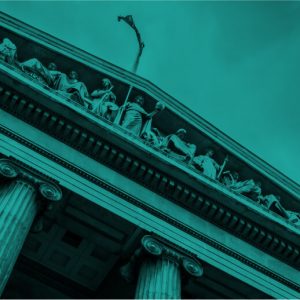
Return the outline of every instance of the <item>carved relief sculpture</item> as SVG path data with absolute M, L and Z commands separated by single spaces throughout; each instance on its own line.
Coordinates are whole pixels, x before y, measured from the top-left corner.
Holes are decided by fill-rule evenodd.
M 141 95 L 135 97 L 134 102 L 128 102 L 125 106 L 125 113 L 121 126 L 129 131 L 135 135 L 139 136 L 141 132 L 143 123 L 143 118 L 149 118 L 149 116 L 147 112 L 143 109 L 144 99 Z
M 77 72 L 73 70 L 71 70 L 68 76 L 62 72 L 57 82 L 56 88 L 61 94 L 66 96 L 83 106 L 87 106 L 88 105 L 86 99 L 90 100 L 89 99 L 89 94 L 86 85 L 82 82 L 79 81 L 79 77 Z
M 0 59 L 4 61 L 9 64 L 13 65 L 15 62 L 17 58 L 17 48 L 14 43 L 11 42 L 10 39 L 6 38 L 4 38 L 2 43 L 0 45 Z
M 56 87 L 57 82 L 62 73 L 56 69 L 58 68 L 54 62 L 49 63 L 48 68 L 47 68 L 37 59 L 36 58 L 32 58 L 19 64 L 22 71 L 23 71 L 36 80 L 40 83 L 44 84 L 50 87 L 55 89 Z
M 168 136 L 163 140 L 162 145 L 166 152 L 170 153 L 171 155 L 180 160 L 185 161 L 189 163 L 191 162 L 195 154 L 196 150 L 196 145 L 188 143 L 183 140 L 186 134 L 186 130 L 184 129 L 180 129 L 174 134 L 172 134 Z
M 9 39 L 5 37 L 0 45 L 0 60 L 15 67 L 28 75 L 37 82 L 55 90 L 61 95 L 71 99 L 83 106 L 87 107 L 98 116 L 108 120 L 113 121 L 117 112 L 124 108 L 124 114 L 121 126 L 137 136 L 140 136 L 149 145 L 166 153 L 173 158 L 191 164 L 191 166 L 202 171 L 204 175 L 215 180 L 219 180 L 227 187 L 233 191 L 242 194 L 287 219 L 294 224 L 299 224 L 300 220 L 299 213 L 291 211 L 285 210 L 279 201 L 281 197 L 273 195 L 262 196 L 262 192 L 261 183 L 251 179 L 240 181 L 238 172 L 223 171 L 228 159 L 226 158 L 221 166 L 213 159 L 214 151 L 210 148 L 206 154 L 195 157 L 196 145 L 185 142 L 184 140 L 186 133 L 186 129 L 180 129 L 174 134 L 163 136 L 157 128 L 152 128 L 152 118 L 166 107 L 158 101 L 153 112 L 148 113 L 143 109 L 144 99 L 141 95 L 136 96 L 133 102 L 128 102 L 119 108 L 116 103 L 116 95 L 112 92 L 113 86 L 110 80 L 105 77 L 102 81 L 102 88 L 93 91 L 90 98 L 86 84 L 79 81 L 77 72 L 73 70 L 67 75 L 57 70 L 56 64 L 52 62 L 46 67 L 35 57 L 20 63 L 17 59 L 17 46 Z
M 289 215 L 281 204 L 280 201 L 280 196 L 271 194 L 268 195 L 259 197 L 260 203 L 260 204 L 264 206 L 270 210 L 280 215 L 285 218 L 289 219 L 290 216 Z
M 206 153 L 205 155 L 200 155 L 196 157 L 194 157 L 193 162 L 194 166 L 198 169 L 200 169 L 203 173 L 205 175 L 208 177 L 216 180 L 217 178 L 217 173 L 220 168 L 219 164 L 213 159 L 214 151 L 211 149 L 209 149 Z
M 237 181 L 234 186 L 231 187 L 232 190 L 238 193 L 242 194 L 255 201 L 258 201 L 262 191 L 261 188 L 261 184 L 260 182 L 256 182 L 252 179 L 248 180 L 242 181 Z
M 163 138 L 157 128 L 152 128 L 152 120 L 155 115 L 160 112 L 165 108 L 164 104 L 157 102 L 155 108 L 155 109 L 152 113 L 148 114 L 147 120 L 146 120 L 142 130 L 141 133 L 141 137 L 147 141 L 151 145 L 156 147 L 160 147 L 163 140 Z
M 108 120 L 112 121 L 115 116 L 115 112 L 119 109 L 118 105 L 116 105 L 116 97 L 114 93 L 112 92 L 113 86 L 110 80 L 106 78 L 105 78 L 103 79 L 102 80 L 102 88 L 100 89 L 94 90 L 91 94 L 92 99 L 93 97 L 93 101 L 91 101 L 91 111 L 98 115 L 99 116 L 103 117 Z
M 286 212 L 288 216 L 288 220 L 296 226 L 300 227 L 300 213 L 293 211 L 286 210 Z
M 223 184 L 228 188 L 233 190 L 238 182 L 239 176 L 238 172 L 234 171 L 230 171 L 228 170 L 224 172 L 223 173 L 220 180 L 222 184 Z

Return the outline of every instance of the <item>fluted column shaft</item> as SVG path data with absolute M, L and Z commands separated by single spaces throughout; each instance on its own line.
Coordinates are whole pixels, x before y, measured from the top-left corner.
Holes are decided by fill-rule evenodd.
M 125 280 L 132 281 L 137 271 L 139 270 L 139 274 L 135 296 L 136 299 L 181 299 L 181 273 L 182 271 L 193 277 L 199 277 L 203 275 L 203 268 L 200 262 L 185 254 L 183 249 L 179 249 L 175 244 L 171 245 L 166 240 L 162 241 L 161 238 L 149 235 L 145 235 L 141 240 L 141 247 L 136 250 L 130 259 L 128 263 L 121 267 L 120 271 Z
M 36 200 L 36 190 L 33 185 L 25 181 L 19 179 L 15 179 L 3 187 L 0 196 L 0 295 L 1 295 L 8 280 L 30 228 L 38 210 L 38 204 Z
M 172 259 L 163 256 L 158 258 L 154 257 L 148 257 L 142 264 L 140 269 L 139 276 L 136 289 L 135 299 L 181 299 L 181 284 L 180 271 L 178 263 Z

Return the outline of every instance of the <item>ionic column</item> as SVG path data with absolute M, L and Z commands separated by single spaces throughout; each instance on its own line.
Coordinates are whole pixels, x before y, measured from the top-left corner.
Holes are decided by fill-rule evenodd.
M 135 297 L 137 299 L 181 299 L 181 273 L 183 269 L 191 275 L 195 277 L 200 277 L 203 273 L 203 268 L 199 263 L 192 259 L 173 249 L 150 236 L 145 236 L 142 240 L 143 247 L 149 255 L 143 258 L 140 268 Z
M 135 297 L 137 299 L 179 299 L 181 296 L 181 285 L 180 272 L 179 267 L 177 262 L 164 257 L 157 259 L 151 259 L 149 258 L 142 264 L 137 285 Z
M 5 159 L 0 159 L 0 175 L 2 179 L 6 179 L 4 184 L 1 186 L 0 197 L 0 295 L 1 295 L 9 278 L 14 266 L 34 219 L 38 212 L 39 204 L 36 198 L 39 191 L 47 200 L 58 200 L 62 197 L 59 188 L 50 183 L 45 182 L 18 167 L 17 165 Z

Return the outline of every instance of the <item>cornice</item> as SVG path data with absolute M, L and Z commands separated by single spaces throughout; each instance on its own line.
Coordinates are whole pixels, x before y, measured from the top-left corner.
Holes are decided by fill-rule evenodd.
M 274 183 L 300 200 L 300 186 L 258 157 L 212 125 L 196 114 L 172 97 L 153 84 L 149 81 L 99 58 L 80 49 L 32 27 L 3 13 L 0 13 L 0 18 L 2 22 L 1 26 L 16 33 L 21 36 L 47 48 L 84 64 L 89 67 L 102 73 L 103 72 L 145 91 L 151 95 L 156 99 L 162 99 L 167 104 L 169 109 L 177 115 L 180 113 L 180 117 L 212 139 L 228 151 L 268 178 Z
M 178 179 L 172 178 L 169 174 L 165 174 L 155 167 L 146 163 L 142 160 L 112 144 L 100 136 L 90 132 L 69 121 L 61 115 L 54 113 L 42 105 L 37 103 L 31 99 L 24 97 L 11 89 L 8 90 L 5 86 L 0 86 L 0 107 L 10 113 L 81 152 L 97 161 L 107 165 L 123 175 L 128 177 L 136 181 L 140 184 L 190 210 L 194 213 L 206 219 L 233 234 L 278 258 L 296 268 L 300 268 L 300 251 L 299 246 L 274 232 L 267 229 L 248 218 L 219 203 L 215 200 L 203 195 L 202 191 L 197 190 L 182 182 Z M 83 172 L 73 168 L 74 171 L 82 173 Z M 21 141 L 19 137 L 13 136 L 17 140 Z M 106 186 L 108 190 L 112 187 Z M 9 134 L 3 129 L 5 134 Z M 33 146 L 27 143 L 29 147 Z M 136 205 L 140 205 L 137 201 Z
M 163 214 L 157 210 L 141 202 L 136 198 L 129 194 L 125 193 L 104 181 L 86 172 L 67 162 L 39 147 L 38 147 L 29 141 L 15 134 L 6 128 L 0 126 L 0 133 L 35 151 L 36 152 L 69 170 L 77 174 L 91 182 L 99 186 L 125 200 L 161 219 L 175 227 L 226 254 L 236 259 L 246 265 L 297 291 L 300 292 L 300 286 L 292 282 L 278 274 L 250 259 L 217 242 L 213 239 L 196 231 L 189 227 L 187 227 L 180 222 L 169 217 Z M 184 251 L 181 247 L 170 242 L 162 237 L 156 237 L 159 239 L 170 245 L 175 249 L 181 252 Z M 29 170 L 32 168 L 16 160 L 14 161 Z M 196 257 L 194 253 L 185 250 L 184 252 L 192 257 Z M 41 177 L 47 175 L 39 173 Z

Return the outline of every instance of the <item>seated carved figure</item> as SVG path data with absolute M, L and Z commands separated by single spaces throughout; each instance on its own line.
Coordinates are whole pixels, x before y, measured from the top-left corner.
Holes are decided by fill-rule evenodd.
M 184 139 L 186 134 L 186 130 L 184 129 L 180 129 L 174 134 L 170 134 L 172 135 L 167 136 L 163 139 L 161 147 L 167 152 L 176 158 L 184 161 L 191 162 L 195 154 L 196 150 L 196 145 L 188 143 L 183 140 Z
M 78 80 L 78 74 L 76 71 L 72 70 L 69 74 L 69 76 L 63 73 L 61 73 L 58 79 L 56 84 L 56 88 L 62 95 L 67 96 L 67 97 L 84 106 L 88 106 L 87 102 L 89 101 L 89 94 L 86 85 Z
M 93 102 L 92 100 L 91 104 L 92 109 L 90 110 L 99 116 L 103 117 L 111 121 L 113 117 L 113 113 L 117 111 L 120 108 L 115 104 L 116 100 L 116 95 L 112 92 L 113 86 L 110 81 L 109 79 L 105 78 L 102 81 L 102 89 L 100 89 L 94 90 L 91 94 L 92 99 L 93 97 Z
M 19 64 L 20 67 L 22 71 L 23 71 L 40 83 L 44 84 L 56 90 L 56 86 L 57 82 L 62 74 L 62 72 L 58 71 L 57 68 L 56 64 L 53 62 L 50 63 L 47 68 L 37 59 L 36 58 L 32 58 Z
M 0 59 L 9 64 L 14 65 L 17 59 L 17 48 L 14 43 L 11 42 L 10 39 L 6 38 L 4 38 L 2 43 L 0 45 Z
M 139 95 L 140 96 L 136 96 L 133 102 L 129 102 L 125 104 L 124 116 L 122 121 L 121 126 L 137 136 L 139 136 L 141 132 L 143 124 L 143 119 L 145 119 L 149 118 L 149 114 L 143 109 L 144 99 L 143 97 Z
M 260 204 L 272 211 L 280 215 L 285 218 L 289 219 L 289 215 L 280 202 L 280 196 L 271 194 L 268 195 L 259 197 Z
M 206 153 L 205 155 L 200 155 L 196 157 L 194 157 L 193 161 L 193 165 L 198 169 L 200 169 L 203 173 L 205 175 L 208 177 L 216 180 L 217 178 L 217 173 L 220 169 L 220 165 L 213 159 L 214 151 L 211 149 L 209 149 Z

